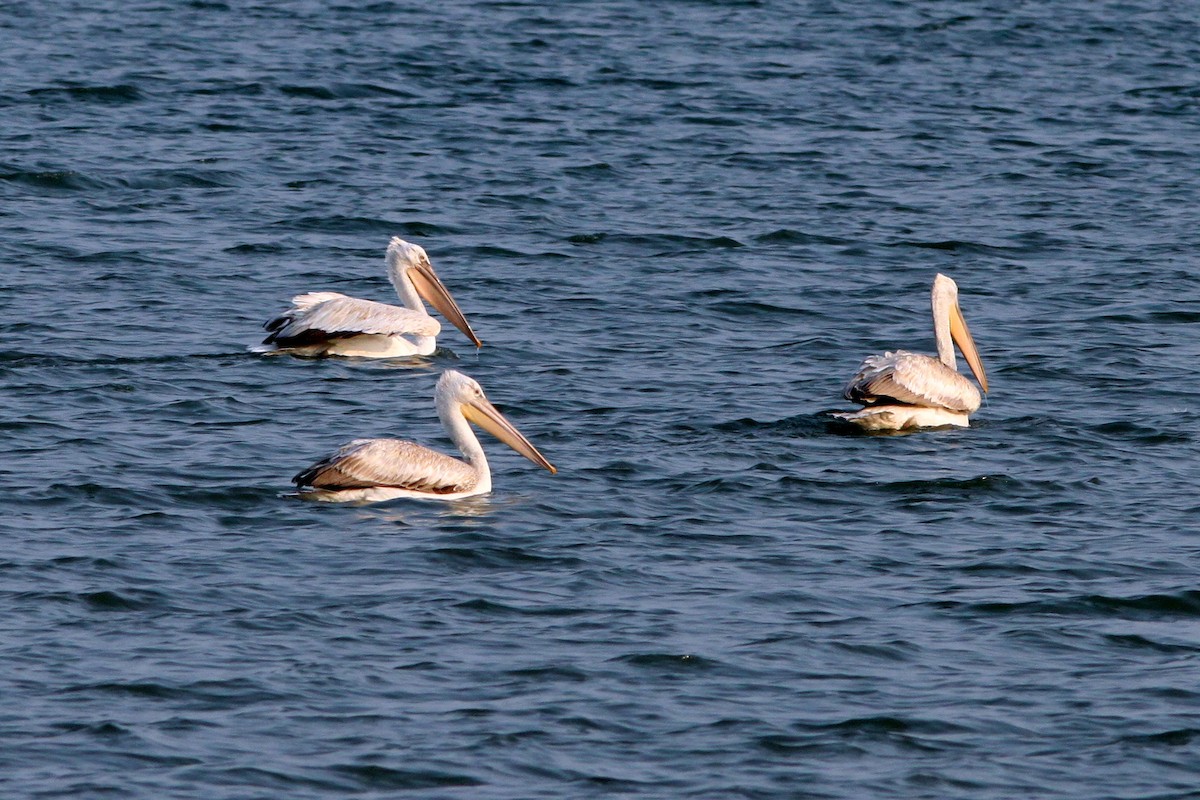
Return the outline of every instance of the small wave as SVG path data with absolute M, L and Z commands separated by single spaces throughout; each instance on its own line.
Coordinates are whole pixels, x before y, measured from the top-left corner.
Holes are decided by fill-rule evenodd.
M 477 568 L 503 569 L 522 565 L 526 566 L 535 565 L 558 566 L 567 567 L 584 563 L 580 559 L 569 557 L 551 557 L 539 555 L 517 547 L 449 547 L 436 549 L 430 554 L 433 558 L 455 564 Z
M 41 189 L 47 189 L 71 191 L 90 191 L 115 187 L 116 183 L 102 180 L 71 170 L 50 170 L 46 171 L 15 171 L 0 173 L 0 180 Z
M 330 217 L 306 216 L 278 220 L 270 224 L 276 227 L 308 233 L 315 231 L 343 234 L 360 234 L 385 237 L 401 234 L 418 238 L 432 237 L 454 233 L 451 229 L 420 221 L 399 222 L 376 218 L 335 215 Z
M 122 186 L 133 189 L 220 188 L 226 188 L 242 185 L 245 181 L 238 172 L 215 170 L 185 170 L 154 170 L 122 177 L 117 182 Z
M 1095 616 L 1106 618 L 1152 620 L 1186 619 L 1200 617 L 1200 590 L 1186 590 L 1173 594 L 1154 594 L 1130 597 L 1117 597 L 1105 595 L 1083 595 L 1068 599 L 1015 602 L 994 602 L 962 603 L 948 601 L 932 604 L 940 607 L 958 610 L 973 614 L 993 616 Z
M 689 654 L 649 653 L 638 653 L 618 657 L 610 660 L 626 663 L 633 666 L 652 669 L 657 671 L 674 672 L 698 670 L 702 671 L 714 669 L 720 666 L 720 662 Z
M 781 229 L 765 234 L 754 237 L 756 242 L 767 244 L 773 243 L 843 245 L 850 244 L 852 240 L 832 236 L 807 233 L 791 229 Z
M 567 617 L 585 615 L 591 613 L 592 609 L 581 607 L 565 607 L 551 606 L 522 608 L 481 598 L 456 603 L 455 608 L 479 612 L 487 615 L 498 616 L 560 617 Z
M 1126 90 L 1123 94 L 1133 97 L 1175 97 L 1200 98 L 1200 84 L 1173 84 L 1171 85 L 1163 85 L 1142 87 Z
M 869 733 L 876 734 L 886 734 L 910 732 L 919 727 L 914 723 L 899 717 L 882 715 L 847 719 L 831 723 L 808 726 L 818 730 L 827 730 Z
M 225 681 L 200 681 L 184 685 L 173 685 L 150 681 L 111 681 L 72 685 L 61 690 L 65 694 L 85 694 L 130 695 L 138 697 L 162 700 L 179 700 L 192 703 L 201 708 L 214 709 L 238 709 L 256 703 L 282 700 L 285 696 L 267 690 L 255 682 L 244 679 L 233 679 Z
M 252 787 L 268 790 L 284 791 L 302 788 L 321 790 L 332 793 L 341 793 L 358 788 L 347 784 L 346 780 L 327 779 L 287 773 L 258 767 L 235 767 L 214 772 L 207 770 L 197 770 L 196 779 L 204 786 L 236 785 L 241 788 Z
M 254 242 L 241 244 L 225 248 L 224 252 L 239 254 L 279 254 L 287 252 L 288 248 L 280 242 Z
M 329 85 L 280 85 L 279 90 L 285 96 L 324 100 L 357 99 L 381 97 L 415 98 L 419 96 L 404 90 L 367 83 L 337 83 Z
M 0 421 L 0 431 L 15 432 L 35 431 L 42 430 L 51 431 L 56 430 L 66 432 L 73 429 L 63 423 L 32 419 L 20 419 L 22 420 Z
M 608 177 L 612 175 L 616 172 L 612 165 L 606 162 L 595 162 L 589 164 L 567 167 L 563 171 L 567 174 L 582 177 Z
M 75 484 L 56 482 L 32 494 L 33 499 L 59 504 L 82 500 L 103 505 L 108 505 L 140 507 L 144 504 L 145 498 L 139 491 L 118 486 L 111 486 L 86 481 Z
M 1100 435 L 1126 440 L 1143 445 L 1152 445 L 1185 443 L 1193 441 L 1193 436 L 1185 431 L 1166 431 L 1140 423 L 1127 421 L 1114 421 L 1092 426 L 1091 430 Z
M 1181 728 L 1157 733 L 1130 735 L 1120 737 L 1119 741 L 1128 744 L 1146 746 L 1180 747 L 1189 746 L 1200 737 L 1200 730 L 1193 728 Z
M 708 80 L 685 81 L 676 79 L 658 78 L 648 78 L 628 75 L 621 71 L 602 69 L 598 72 L 606 77 L 604 82 L 609 85 L 632 85 L 648 88 L 656 91 L 667 92 L 710 85 Z
M 309 630 L 333 627 L 337 624 L 316 613 L 305 611 L 279 611 L 281 612 L 259 613 L 247 618 L 233 620 L 232 625 L 240 629 L 258 631 L 292 631 L 304 629 Z
M 947 19 L 920 24 L 912 28 L 913 32 L 924 33 L 936 32 L 945 30 L 972 22 L 977 18 L 973 15 L 958 15 Z
M 229 428 L 253 426 L 268 424 L 273 424 L 276 420 L 265 417 L 247 419 L 237 420 L 194 420 L 186 423 L 188 427 L 197 428 L 216 428 L 225 429 Z
M 744 118 L 739 116 L 705 115 L 688 115 L 681 118 L 681 121 L 693 125 L 701 125 L 713 127 L 740 127 L 746 125 Z
M 957 240 L 924 241 L 918 240 L 902 240 L 894 242 L 887 243 L 888 247 L 900 248 L 905 247 L 939 250 L 958 253 L 986 254 L 1001 255 L 1013 251 L 1013 248 L 985 244 L 983 243 Z
M 226 487 L 205 487 L 188 484 L 170 486 L 166 484 L 162 487 L 175 502 L 190 502 L 198 505 L 231 510 L 260 507 L 278 497 L 279 487 L 232 486 Z
M 834 643 L 835 648 L 857 656 L 865 656 L 873 660 L 897 663 L 910 663 L 915 661 L 914 656 L 916 648 L 909 644 L 903 642 L 892 644 L 868 644 L 847 641 Z
M 50 562 L 56 566 L 80 565 L 103 569 L 109 569 L 118 566 L 118 562 L 102 557 L 87 555 L 89 556 L 61 556 L 51 559 Z
M 168 604 L 166 596 L 158 592 L 143 590 L 123 590 L 124 594 L 109 590 L 103 590 L 80 595 L 80 599 L 91 609 L 101 611 L 116 611 L 145 610 L 153 608 L 166 608 Z
M 239 185 L 244 182 L 242 176 L 236 172 L 213 170 L 155 170 L 109 178 L 101 178 L 71 170 L 54 170 L 32 171 L 17 170 L 0 173 L 0 180 L 41 189 L 72 191 L 93 191 L 117 188 L 144 189 L 207 188 L 225 188 Z
M 989 144 L 995 147 L 1011 147 L 1024 149 L 1045 147 L 1044 143 L 1022 138 L 1010 136 L 998 136 L 989 139 Z M 1010 110 L 1005 113 L 1012 113 Z
M 222 95 L 255 96 L 260 95 L 266 90 L 262 83 L 254 82 L 248 83 L 225 83 L 215 86 L 206 86 L 195 89 L 191 93 L 198 95 Z
M 297 97 L 314 99 L 329 100 L 337 99 L 336 93 L 330 87 L 318 86 L 284 85 L 279 87 L 279 91 L 283 94 L 292 97 Z
M 1022 485 L 1022 481 L 1003 474 L 983 475 L 968 478 L 938 478 L 927 480 L 905 480 L 876 484 L 884 493 L 902 495 L 908 497 L 926 495 L 946 496 L 951 495 L 969 495 L 973 497 L 979 494 L 1008 494 L 1012 488 Z M 1050 490 L 1062 488 L 1055 482 L 1044 482 L 1050 484 Z
M 842 757 L 851 756 L 855 758 L 864 758 L 870 753 L 867 748 L 858 747 L 842 742 L 829 741 L 828 737 L 815 735 L 769 734 L 753 738 L 756 745 L 772 754 L 791 756 L 806 754 L 811 755 L 828 753 Z
M 516 678 L 527 678 L 546 683 L 569 682 L 586 682 L 590 678 L 586 673 L 580 670 L 561 666 L 552 666 L 550 667 L 527 668 L 504 671 L 504 675 Z
M 826 416 L 828 412 L 822 412 L 818 414 L 802 414 L 775 420 L 761 421 L 751 417 L 744 417 L 712 425 L 712 430 L 724 433 L 733 433 L 742 434 L 750 432 L 779 432 L 794 436 L 814 436 L 829 431 L 830 421 Z M 699 430 L 696 428 L 688 428 L 692 430 Z
M 1027 564 L 1016 562 L 993 563 L 989 562 L 966 564 L 958 569 L 962 572 L 971 575 L 977 575 L 1001 577 L 1021 577 L 1030 575 L 1041 574 L 1047 570 Z
M 129 695 L 142 698 L 159 699 L 174 699 L 180 697 L 181 693 L 177 688 L 158 683 L 146 681 L 141 682 L 133 681 L 131 682 L 105 682 L 70 686 L 61 691 L 68 694 L 85 693 L 95 693 Z
M 525 253 L 492 244 L 487 245 L 482 245 L 465 249 L 465 252 L 475 255 L 500 259 L 509 259 L 526 257 Z
M 719 250 L 743 247 L 743 243 L 726 236 L 708 237 L 690 236 L 679 234 L 632 234 L 598 232 L 586 234 L 579 234 L 568 237 L 567 241 L 573 244 L 597 244 L 603 242 L 608 246 L 643 255 L 656 255 L 675 254 L 705 250 Z
M 1107 634 L 1104 639 L 1115 645 L 1134 650 L 1143 650 L 1164 653 L 1195 653 L 1200 650 L 1200 645 L 1192 644 L 1179 644 L 1158 642 L 1136 634 Z
M 468 775 L 424 769 L 416 769 L 412 770 L 391 768 L 378 765 L 354 765 L 336 765 L 329 768 L 333 773 L 351 778 L 364 789 L 377 790 L 413 790 L 460 786 L 475 786 L 484 785 L 483 781 Z
M 1172 310 L 1168 311 L 1156 310 L 1146 315 L 1149 322 L 1156 323 L 1165 323 L 1192 324 L 1200 322 L 1200 311 L 1186 310 Z
M 587 234 L 576 234 L 568 237 L 567 241 L 573 244 L 596 244 L 605 240 L 609 235 L 605 233 L 589 233 Z
M 740 319 L 748 317 L 761 317 L 772 319 L 779 315 L 784 315 L 794 319 L 800 317 L 815 317 L 821 315 L 817 311 L 803 308 L 783 306 L 761 301 L 742 301 L 726 299 L 713 303 L 709 309 L 713 316 L 734 319 Z M 720 297 L 735 294 L 727 290 L 710 290 L 706 292 L 692 293 L 692 296 L 703 295 Z
M 670 487 L 673 494 L 683 494 L 700 496 L 708 494 L 724 494 L 741 495 L 751 492 L 755 486 L 752 482 L 743 478 L 731 476 L 712 477 L 693 482 L 680 482 L 676 485 Z
M 99 723 L 85 722 L 65 722 L 53 723 L 51 727 L 62 732 L 74 733 L 79 732 L 102 738 L 120 738 L 136 736 L 131 729 L 110 721 L 97 722 Z
M 43 99 L 64 99 L 106 103 L 124 103 L 140 101 L 143 97 L 141 91 L 131 84 L 118 84 L 109 86 L 74 86 L 44 87 L 27 90 L 26 94 L 31 97 Z

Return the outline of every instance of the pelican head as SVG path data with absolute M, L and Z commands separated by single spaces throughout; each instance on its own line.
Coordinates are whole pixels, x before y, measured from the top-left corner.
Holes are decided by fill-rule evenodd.
M 487 399 L 479 383 L 462 373 L 452 370 L 446 370 L 439 379 L 435 391 L 435 399 L 439 412 L 445 419 L 456 412 L 468 421 L 484 429 L 534 463 L 554 474 L 557 470 Z
M 988 381 L 974 342 L 961 311 L 958 300 L 958 288 L 956 283 L 946 275 L 938 273 L 935 278 L 932 289 L 932 303 L 939 357 L 942 362 L 951 368 L 955 368 L 954 345 L 958 347 L 984 392 L 988 392 Z
M 420 298 L 431 305 L 473 342 L 476 347 L 481 347 L 482 343 L 473 331 L 453 298 L 437 276 L 424 249 L 418 245 L 410 243 L 398 237 L 392 237 L 387 250 L 387 260 L 389 276 L 399 295 L 408 302 L 410 298 Z

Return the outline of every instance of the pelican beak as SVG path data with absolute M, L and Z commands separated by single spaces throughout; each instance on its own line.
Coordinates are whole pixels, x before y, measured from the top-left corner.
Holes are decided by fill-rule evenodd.
M 950 315 L 950 332 L 953 340 L 961 352 L 984 392 L 988 393 L 988 384 L 985 371 L 980 359 L 974 342 L 958 304 L 954 303 Z
M 468 421 L 478 425 L 534 463 L 554 474 L 558 471 L 486 398 L 480 397 L 463 403 L 462 411 Z
M 457 304 L 429 264 L 424 264 L 409 268 L 409 276 L 419 295 L 471 340 L 476 347 L 481 347 L 482 343 L 471 328 Z

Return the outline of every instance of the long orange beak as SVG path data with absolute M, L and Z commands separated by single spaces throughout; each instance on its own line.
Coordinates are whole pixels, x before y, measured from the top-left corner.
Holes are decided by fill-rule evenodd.
M 422 265 L 409 268 L 409 275 L 419 295 L 471 340 L 476 347 L 481 347 L 482 343 L 473 331 L 452 296 L 429 265 Z
M 984 392 L 988 393 L 988 384 L 985 371 L 974 342 L 958 304 L 955 303 L 950 314 L 950 332 L 953 340 L 964 357 Z
M 480 397 L 462 404 L 463 413 L 468 421 L 478 425 L 523 456 L 554 475 L 558 470 L 485 398 Z

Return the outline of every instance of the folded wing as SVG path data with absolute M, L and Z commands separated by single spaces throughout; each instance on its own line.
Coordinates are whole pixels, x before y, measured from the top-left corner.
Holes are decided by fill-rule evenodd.
M 896 351 L 867 357 L 844 390 L 844 398 L 866 405 L 893 403 L 939 408 L 968 413 L 977 410 L 981 401 L 979 392 L 970 381 L 935 358 L 905 351 Z
M 410 441 L 391 439 L 359 439 L 344 445 L 331 455 L 291 479 L 299 486 L 310 486 L 317 489 L 332 490 L 381 487 L 398 488 L 433 494 L 449 494 L 470 490 L 478 479 L 476 473 L 468 464 Z
M 264 326 L 269 333 L 263 343 L 286 347 L 315 344 L 332 339 L 361 335 L 401 335 L 436 336 L 440 331 L 440 323 L 431 316 L 401 307 L 352 297 L 332 292 L 314 292 L 292 297 L 293 307 L 267 322 Z

